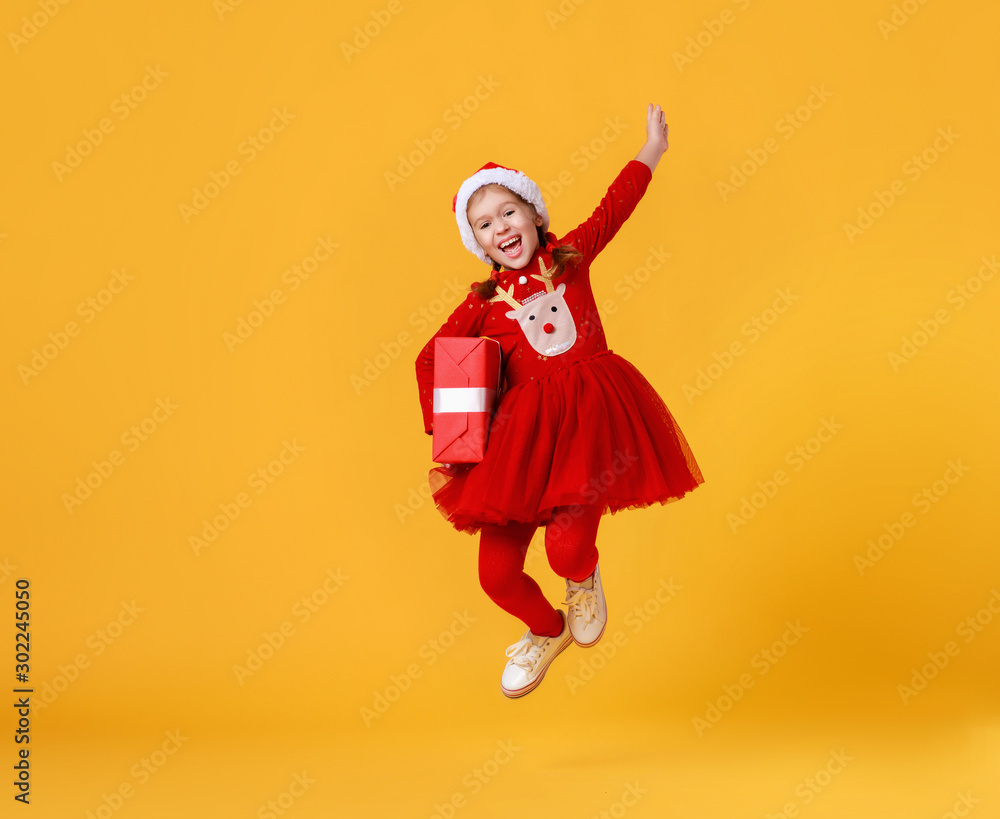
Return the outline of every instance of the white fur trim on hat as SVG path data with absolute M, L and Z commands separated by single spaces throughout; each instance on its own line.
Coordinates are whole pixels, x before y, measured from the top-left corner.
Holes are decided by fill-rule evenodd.
M 522 172 L 487 162 L 485 166 L 463 182 L 453 202 L 453 208 L 463 244 L 466 248 L 484 262 L 491 265 L 492 261 L 479 244 L 468 220 L 467 209 L 469 200 L 476 190 L 490 184 L 498 184 L 512 191 L 534 206 L 537 212 L 543 218 L 542 230 L 544 234 L 549 228 L 549 216 L 539 186 Z

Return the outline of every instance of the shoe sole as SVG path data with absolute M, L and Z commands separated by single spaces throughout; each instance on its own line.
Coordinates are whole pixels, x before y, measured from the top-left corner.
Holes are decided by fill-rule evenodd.
M 570 645 L 574 643 L 574 640 L 569 640 L 553 654 L 537 678 L 524 688 L 515 690 L 510 690 L 505 688 L 501 684 L 501 690 L 505 697 L 516 699 L 524 696 L 531 692 L 541 683 L 553 661 Z

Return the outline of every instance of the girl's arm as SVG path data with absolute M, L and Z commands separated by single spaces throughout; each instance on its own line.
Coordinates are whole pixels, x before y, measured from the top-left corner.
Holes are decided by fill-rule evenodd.
M 419 398 L 426 434 L 432 434 L 433 410 L 434 342 L 437 337 L 466 336 L 479 336 L 482 325 L 483 310 L 487 303 L 474 293 L 469 293 L 465 300 L 456 308 L 448 319 L 420 351 L 415 363 L 416 376 L 418 384 Z
M 642 162 L 649 167 L 650 171 L 654 171 L 660 159 L 668 148 L 668 127 L 665 121 L 665 115 L 659 105 L 649 104 L 647 108 L 647 120 L 646 127 L 647 137 L 646 142 L 640 150 L 635 159 Z
M 573 246 L 582 253 L 588 264 L 598 255 L 618 231 L 631 214 L 644 194 L 651 179 L 653 169 L 667 148 L 667 128 L 662 111 L 659 106 L 649 105 L 647 109 L 647 139 L 635 159 L 628 163 L 611 185 L 607 193 L 589 219 L 563 238 L 562 242 Z

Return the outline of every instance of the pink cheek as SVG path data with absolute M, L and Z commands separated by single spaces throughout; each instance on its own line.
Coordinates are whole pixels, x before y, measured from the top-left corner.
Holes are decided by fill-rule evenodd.
M 543 331 L 547 334 L 553 333 L 555 328 L 551 323 L 546 323 L 543 327 Z

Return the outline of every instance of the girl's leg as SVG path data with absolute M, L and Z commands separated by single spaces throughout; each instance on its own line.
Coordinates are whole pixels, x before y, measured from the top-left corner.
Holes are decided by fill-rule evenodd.
M 582 647 L 593 646 L 602 638 L 607 622 L 607 609 L 598 567 L 598 552 L 596 546 L 596 537 L 602 509 L 595 506 L 567 506 L 558 510 L 546 532 L 546 549 L 550 564 L 555 572 L 566 579 L 567 594 L 565 603 L 568 607 L 567 618 L 570 632 L 574 641 Z
M 524 622 L 533 634 L 539 636 L 557 636 L 563 631 L 563 621 L 561 615 L 546 599 L 535 581 L 523 572 L 527 550 L 537 525 L 531 524 L 511 523 L 506 525 L 485 526 L 481 528 L 479 559 L 479 574 L 481 586 L 489 597 L 500 607 Z
M 578 583 L 584 581 L 593 574 L 598 562 L 598 551 L 596 545 L 596 536 L 603 510 L 597 506 L 567 506 L 559 508 L 546 528 L 545 548 L 550 565 L 557 575 Z

